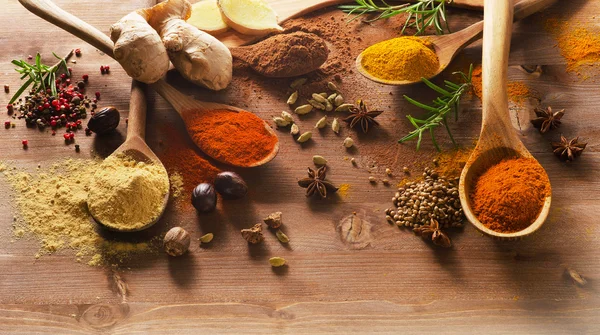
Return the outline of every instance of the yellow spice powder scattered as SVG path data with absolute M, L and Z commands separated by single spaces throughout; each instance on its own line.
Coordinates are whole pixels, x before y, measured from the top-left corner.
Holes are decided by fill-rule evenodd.
M 418 81 L 423 77 L 428 78 L 434 75 L 437 71 L 439 67 L 439 60 L 435 52 L 431 43 L 423 39 L 416 37 L 408 36 L 404 37 L 395 38 L 375 44 L 367 48 L 363 53 L 361 64 L 366 71 L 374 76 L 385 80 L 396 81 Z
M 88 204 L 91 214 L 105 226 L 118 230 L 135 230 L 143 228 L 149 223 L 154 221 L 161 215 L 165 199 L 169 191 L 169 178 L 167 172 L 161 165 L 136 161 L 127 155 L 112 155 L 105 159 L 91 180 L 88 198 Z
M 339 185 L 338 190 L 337 192 L 340 197 L 345 197 L 347 196 L 351 186 L 349 186 L 351 185 L 346 183 L 344 184 Z
M 575 73 L 584 79 L 586 79 L 590 76 L 589 71 L 582 71 L 585 69 L 600 64 L 600 32 L 594 32 L 590 31 L 584 27 L 574 25 L 565 20 L 561 20 L 554 18 L 546 20 L 546 29 L 554 35 L 557 41 L 557 46 L 560 50 L 561 55 L 564 57 L 567 63 L 567 71 Z
M 40 241 L 40 248 L 35 257 L 53 253 L 63 249 L 71 249 L 75 251 L 76 260 L 80 261 L 85 258 L 89 259 L 88 264 L 95 266 L 125 261 L 130 255 L 153 252 L 156 248 L 154 243 L 144 242 L 133 243 L 118 241 L 105 240 L 98 232 L 98 227 L 91 217 L 87 208 L 88 186 L 92 177 L 102 162 L 95 160 L 72 160 L 68 159 L 55 164 L 47 168 L 38 168 L 34 174 L 12 168 L 8 168 L 6 164 L 0 163 L 0 171 L 9 183 L 13 191 L 14 204 L 19 212 L 18 219 L 13 226 L 13 235 L 17 238 L 22 238 L 30 234 Z

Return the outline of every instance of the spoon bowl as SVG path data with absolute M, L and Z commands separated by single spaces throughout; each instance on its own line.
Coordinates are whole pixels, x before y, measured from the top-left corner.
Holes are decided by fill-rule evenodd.
M 483 40 L 482 87 L 483 91 L 482 108 L 482 127 L 478 144 L 463 169 L 459 184 L 459 196 L 466 218 L 480 231 L 495 238 L 510 239 L 523 237 L 532 233 L 541 227 L 548 215 L 551 202 L 551 195 L 547 196 L 539 214 L 534 222 L 523 230 L 511 233 L 503 233 L 492 230 L 481 223 L 472 209 L 470 196 L 476 181 L 486 170 L 507 158 L 534 158 L 522 143 L 512 126 L 508 107 L 507 86 L 508 58 L 510 46 L 510 39 L 512 28 L 513 0 L 502 1 L 492 0 L 486 0 L 484 13 L 485 23 Z
M 439 59 L 439 66 L 436 72 L 432 76 L 426 79 L 431 79 L 435 77 L 445 70 L 458 53 L 475 41 L 481 38 L 485 21 L 480 21 L 460 31 L 446 35 L 418 36 L 419 38 L 432 44 L 434 50 Z M 522 0 L 515 5 L 514 10 L 514 21 L 520 20 L 528 16 L 545 8 L 557 0 Z M 362 64 L 364 50 L 357 58 L 355 64 L 358 72 L 372 81 L 387 85 L 397 86 L 408 85 L 421 82 L 421 80 L 414 81 L 406 80 L 388 80 L 376 77 L 369 73 Z
M 145 137 L 146 114 L 147 108 L 144 90 L 145 85 L 133 80 L 132 83 L 130 104 L 129 117 L 127 136 L 125 142 L 114 151 L 110 156 L 115 156 L 121 154 L 131 157 L 134 161 L 139 162 L 151 163 L 159 166 L 164 174 L 167 175 L 166 169 L 154 152 L 149 148 L 144 139 Z M 110 230 L 122 232 L 131 232 L 140 231 L 149 228 L 157 222 L 165 211 L 169 197 L 169 192 L 168 190 L 162 202 L 160 214 L 153 220 L 135 228 L 116 228 L 110 225 L 104 224 L 95 214 L 93 208 L 90 206 L 90 213 L 96 222 Z

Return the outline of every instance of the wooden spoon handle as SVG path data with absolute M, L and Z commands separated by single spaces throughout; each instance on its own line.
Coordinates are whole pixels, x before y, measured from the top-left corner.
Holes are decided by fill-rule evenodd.
M 145 139 L 146 117 L 147 107 L 145 92 L 146 85 L 135 80 L 132 80 L 131 93 L 128 120 L 127 139 L 134 137 L 140 137 L 142 140 Z
M 500 136 L 514 136 L 509 117 L 507 87 L 508 62 L 513 19 L 514 0 L 485 0 L 482 65 L 482 106 L 483 114 L 482 135 L 486 132 L 492 130 L 500 131 Z
M 18 0 L 22 5 L 31 12 L 41 18 L 63 29 L 80 38 L 98 49 L 113 58 L 113 43 L 109 37 L 94 27 L 75 16 L 65 11 L 49 0 Z

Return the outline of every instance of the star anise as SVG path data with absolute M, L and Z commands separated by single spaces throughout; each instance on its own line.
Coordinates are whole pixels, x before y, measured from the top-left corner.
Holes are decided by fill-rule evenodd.
M 329 182 L 325 180 L 327 168 L 324 166 L 315 171 L 309 167 L 308 170 L 308 178 L 305 178 L 298 181 L 300 187 L 307 188 L 306 192 L 306 196 L 309 197 L 315 194 L 319 194 L 320 198 L 326 198 L 328 193 L 334 193 L 339 189 Z
M 449 237 L 440 229 L 439 224 L 435 219 L 431 219 L 430 224 L 421 226 L 413 229 L 413 231 L 417 236 L 421 236 L 425 240 L 430 240 L 436 245 L 441 247 L 448 248 L 452 246 L 452 243 Z
M 576 157 L 581 155 L 587 144 L 578 142 L 579 137 L 569 140 L 562 135 L 560 142 L 552 142 L 552 146 L 554 154 L 564 161 L 573 161 Z
M 371 125 L 380 125 L 374 118 L 380 115 L 384 111 L 369 111 L 366 105 L 363 100 L 359 100 L 358 107 L 354 106 L 349 109 L 350 115 L 343 120 L 349 122 L 351 129 L 359 125 L 363 132 L 367 133 Z
M 547 107 L 545 110 L 536 108 L 535 113 L 538 117 L 530 121 L 535 127 L 539 129 L 542 134 L 550 130 L 558 127 L 561 123 L 561 119 L 564 115 L 564 109 L 553 113 L 551 107 Z

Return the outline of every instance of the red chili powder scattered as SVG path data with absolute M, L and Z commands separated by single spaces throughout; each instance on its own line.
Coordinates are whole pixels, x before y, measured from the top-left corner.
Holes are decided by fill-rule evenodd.
M 528 86 L 522 82 L 516 81 L 509 81 L 507 85 L 507 91 L 509 100 L 517 104 L 523 103 L 525 99 L 531 95 L 531 92 Z M 481 65 L 477 65 L 474 69 L 472 75 L 472 85 L 473 93 L 482 100 L 482 69 Z
M 264 121 L 252 113 L 244 111 L 238 112 L 223 110 L 213 110 L 209 111 L 188 113 L 187 125 L 188 131 L 194 142 L 199 145 L 205 153 L 219 161 L 239 166 L 250 166 L 266 158 L 273 150 L 278 141 L 277 137 L 269 132 L 265 127 Z

